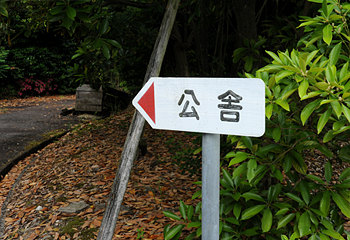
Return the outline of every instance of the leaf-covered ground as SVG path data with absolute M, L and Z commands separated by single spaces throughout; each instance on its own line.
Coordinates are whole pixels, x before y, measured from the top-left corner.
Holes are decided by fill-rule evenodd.
M 100 225 L 115 175 L 133 111 L 129 110 L 118 115 L 101 120 L 88 121 L 78 127 L 55 143 L 51 144 L 38 153 L 27 158 L 12 169 L 0 183 L 0 204 L 4 204 L 2 210 L 4 222 L 4 239 L 95 239 Z M 163 229 L 166 224 L 175 224 L 161 213 L 165 210 L 177 212 L 180 199 L 190 204 L 192 194 L 200 189 L 192 183 L 197 181 L 196 177 L 180 174 L 180 170 L 171 162 L 171 154 L 168 150 L 167 142 L 171 139 L 178 139 L 183 143 L 189 143 L 193 136 L 181 132 L 163 131 L 155 131 L 146 126 L 145 135 L 147 139 L 148 152 L 145 156 L 141 156 L 135 161 L 113 239 L 135 239 L 139 236 L 145 239 L 163 239 Z M 64 214 L 59 211 L 60 208 L 79 201 L 83 201 L 90 206 L 81 212 L 73 214 Z M 14 187 L 9 194 L 12 185 Z
M 74 129 L 58 141 L 51 144 L 41 151 L 23 160 L 8 173 L 0 183 L 0 197 L 1 217 L 4 221 L 0 225 L 0 234 L 4 233 L 3 239 L 96 239 L 117 169 L 119 160 L 124 144 L 125 139 L 133 113 L 133 108 L 116 115 L 102 120 L 89 120 Z M 172 163 L 175 149 L 187 147 L 196 136 L 180 132 L 153 130 L 147 126 L 144 135 L 147 140 L 148 152 L 145 156 L 139 156 L 134 165 L 113 239 L 163 239 L 163 229 L 166 224 L 174 225 L 175 222 L 164 216 L 162 211 L 171 211 L 178 214 L 179 201 L 183 200 L 186 204 L 196 204 L 199 200 L 191 200 L 192 194 L 201 189 L 192 183 L 200 179 L 188 174 L 181 174 L 181 170 Z M 322 177 L 324 163 L 328 160 L 319 155 L 312 154 L 307 159 L 310 173 Z M 88 207 L 80 212 L 72 214 L 64 214 L 59 209 L 72 203 L 81 201 L 87 203 Z M 0 101 L 1 107 L 10 109 L 28 104 L 36 104 L 36 100 L 32 99 L 27 102 L 23 99 L 16 102 Z M 338 173 L 350 165 L 334 167 L 334 171 Z M 349 222 L 345 227 L 350 230 Z M 56 98 L 49 99 L 55 102 Z M 50 100 L 44 98 L 40 100 Z

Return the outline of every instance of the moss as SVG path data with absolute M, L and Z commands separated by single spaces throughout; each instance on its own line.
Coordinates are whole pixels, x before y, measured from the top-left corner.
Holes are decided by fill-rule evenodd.
M 43 142 L 51 138 L 56 137 L 63 133 L 64 133 L 65 130 L 63 129 L 59 129 L 61 130 L 56 130 L 46 133 L 42 134 L 40 140 L 36 141 L 33 141 L 28 144 L 25 148 L 27 150 L 31 149 L 37 146 Z
M 67 198 L 63 196 L 56 198 L 56 202 L 66 202 L 67 200 Z
M 73 186 L 76 188 L 81 189 L 85 184 L 86 183 L 77 183 L 77 184 Z
M 81 231 L 80 235 L 80 239 L 85 240 L 95 239 L 95 235 L 94 232 L 97 232 L 98 229 L 96 228 L 93 228 L 89 229 L 85 229 Z
M 66 218 L 65 224 L 60 230 L 60 235 L 69 234 L 72 238 L 76 232 L 78 232 L 77 228 L 83 225 L 85 221 L 84 220 L 84 219 L 77 217 L 72 217 L 67 219 Z

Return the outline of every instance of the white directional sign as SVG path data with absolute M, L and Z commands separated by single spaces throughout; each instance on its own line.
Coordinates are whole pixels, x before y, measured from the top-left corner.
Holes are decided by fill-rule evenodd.
M 132 103 L 152 127 L 156 129 L 174 130 L 196 132 L 260 137 L 265 133 L 265 86 L 263 81 L 259 79 L 245 78 L 151 78 L 134 98 Z

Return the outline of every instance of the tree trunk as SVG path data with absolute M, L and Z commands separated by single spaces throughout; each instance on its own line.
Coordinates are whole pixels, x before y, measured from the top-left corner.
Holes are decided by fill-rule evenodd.
M 255 6 L 255 0 L 234 0 L 236 1 L 232 1 L 233 6 L 237 24 L 237 44 L 236 48 L 244 45 L 244 40 L 245 38 L 250 39 L 256 39 L 257 37 L 256 19 Z
M 175 24 L 173 30 L 173 35 L 172 33 L 174 40 L 173 48 L 176 64 L 176 69 L 177 67 L 179 77 L 188 77 L 191 75 L 190 74 L 187 57 L 186 53 L 186 49 L 190 46 L 190 42 L 184 43 L 180 32 L 178 27 L 176 23 Z
M 129 179 L 133 163 L 137 155 L 139 142 L 144 128 L 145 120 L 140 113 L 136 111 L 129 129 L 123 151 L 121 156 L 120 163 L 111 191 L 108 202 L 97 239 L 100 240 L 111 240 L 113 236 L 122 203 Z M 180 0 L 169 0 L 167 7 L 152 54 L 150 60 L 144 80 L 144 84 L 148 81 L 150 77 L 155 77 L 159 76 L 162 63 L 171 32 L 175 19 Z
M 236 0 L 232 2 L 236 19 L 236 23 L 237 27 L 236 31 L 237 33 L 235 43 L 235 49 L 239 48 L 244 46 L 244 39 L 257 39 L 256 15 L 255 10 L 255 6 L 256 0 Z M 232 69 L 231 76 L 238 76 L 238 68 L 237 64 L 233 63 Z

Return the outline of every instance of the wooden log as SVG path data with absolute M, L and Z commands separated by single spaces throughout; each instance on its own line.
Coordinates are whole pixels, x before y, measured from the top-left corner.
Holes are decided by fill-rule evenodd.
M 145 120 L 136 110 L 130 126 L 124 146 L 116 176 L 112 187 L 108 202 L 100 228 L 97 240 L 111 240 L 113 236 L 122 203 L 129 179 L 133 163 L 137 155 L 140 139 L 144 128 Z M 167 7 L 159 32 L 150 60 L 144 80 L 144 84 L 148 81 L 150 77 L 155 77 L 159 76 L 162 63 L 175 19 L 180 0 L 169 0 Z

